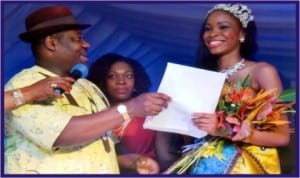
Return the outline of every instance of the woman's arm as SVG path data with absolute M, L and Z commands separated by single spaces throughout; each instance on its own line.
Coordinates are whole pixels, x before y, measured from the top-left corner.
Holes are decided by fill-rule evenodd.
M 275 127 L 268 131 L 260 131 L 254 128 L 252 128 L 252 130 L 251 135 L 245 141 L 255 145 L 266 146 L 275 147 L 282 146 L 286 146 L 289 142 L 290 137 L 289 130 L 289 124 L 285 124 Z M 257 83 L 259 88 L 262 89 L 268 90 L 273 89 L 277 89 L 277 93 L 279 94 L 281 93 L 283 89 L 281 81 L 278 73 L 274 66 L 264 62 L 261 62 L 257 63 L 251 74 L 252 78 Z M 287 120 L 287 116 L 281 115 L 281 119 L 286 120 Z

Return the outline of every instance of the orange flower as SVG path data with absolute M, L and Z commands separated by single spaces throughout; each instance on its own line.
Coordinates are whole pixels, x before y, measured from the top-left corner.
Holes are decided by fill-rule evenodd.
M 249 86 L 250 84 L 250 77 L 246 77 L 245 80 L 249 80 L 242 83 L 238 82 L 236 84 L 231 86 L 226 83 L 223 88 L 222 92 L 218 106 L 219 122 L 218 127 L 225 127 L 230 125 L 234 133 L 238 132 L 242 121 L 246 119 L 250 121 L 254 124 L 260 129 L 268 129 L 268 128 L 284 124 L 290 123 L 282 119 L 282 115 L 288 110 L 293 110 L 292 106 L 296 103 L 295 102 L 287 103 L 278 100 L 279 95 L 277 93 L 277 89 L 265 90 L 260 90 L 257 94 L 254 89 Z

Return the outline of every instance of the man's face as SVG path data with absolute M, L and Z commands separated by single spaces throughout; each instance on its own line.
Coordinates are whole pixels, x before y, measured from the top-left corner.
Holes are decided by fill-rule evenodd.
M 56 57 L 59 63 L 60 64 L 65 66 L 63 66 L 68 72 L 75 64 L 82 63 L 84 64 L 87 63 L 88 59 L 86 56 L 87 50 L 90 46 L 89 43 L 84 40 L 82 36 L 82 32 L 79 30 L 67 30 L 69 31 L 65 31 L 54 34 L 54 38 L 55 36 L 57 40 L 58 41 L 56 51 Z

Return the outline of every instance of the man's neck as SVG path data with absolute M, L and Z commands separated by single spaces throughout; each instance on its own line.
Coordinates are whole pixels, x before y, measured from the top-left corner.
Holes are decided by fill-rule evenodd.
M 53 73 L 57 74 L 59 76 L 63 76 L 61 77 L 65 76 L 68 76 L 69 74 L 69 72 L 65 72 L 58 67 L 53 65 L 49 65 L 40 63 L 37 63 L 35 64 L 50 71 Z

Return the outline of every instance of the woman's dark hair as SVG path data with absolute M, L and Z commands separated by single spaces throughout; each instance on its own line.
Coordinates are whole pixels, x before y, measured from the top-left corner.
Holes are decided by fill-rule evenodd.
M 95 61 L 90 67 L 89 74 L 87 78 L 89 80 L 96 84 L 104 93 L 108 98 L 110 101 L 110 97 L 107 90 L 106 81 L 106 77 L 112 65 L 118 62 L 124 62 L 126 63 L 132 68 L 135 80 L 134 87 L 134 91 L 132 95 L 132 97 L 139 95 L 148 91 L 151 84 L 149 77 L 145 71 L 144 67 L 137 61 L 133 59 L 124 57 L 124 56 L 117 54 L 113 53 L 109 53 L 102 56 Z
M 245 35 L 245 40 L 241 45 L 240 52 L 242 57 L 248 59 L 252 57 L 256 51 L 257 50 L 256 35 L 256 25 L 254 21 L 250 21 L 245 29 L 244 27 L 243 29 L 241 22 L 234 16 L 228 12 L 224 11 L 225 12 L 229 14 L 240 24 L 240 28 L 244 31 Z M 197 53 L 196 67 L 197 66 L 201 68 L 212 70 L 217 70 L 217 64 L 218 56 L 211 55 L 208 49 L 205 45 L 203 39 L 203 35 L 205 31 L 205 26 L 207 22 L 207 17 L 202 25 L 202 26 L 199 37 L 200 41 Z

